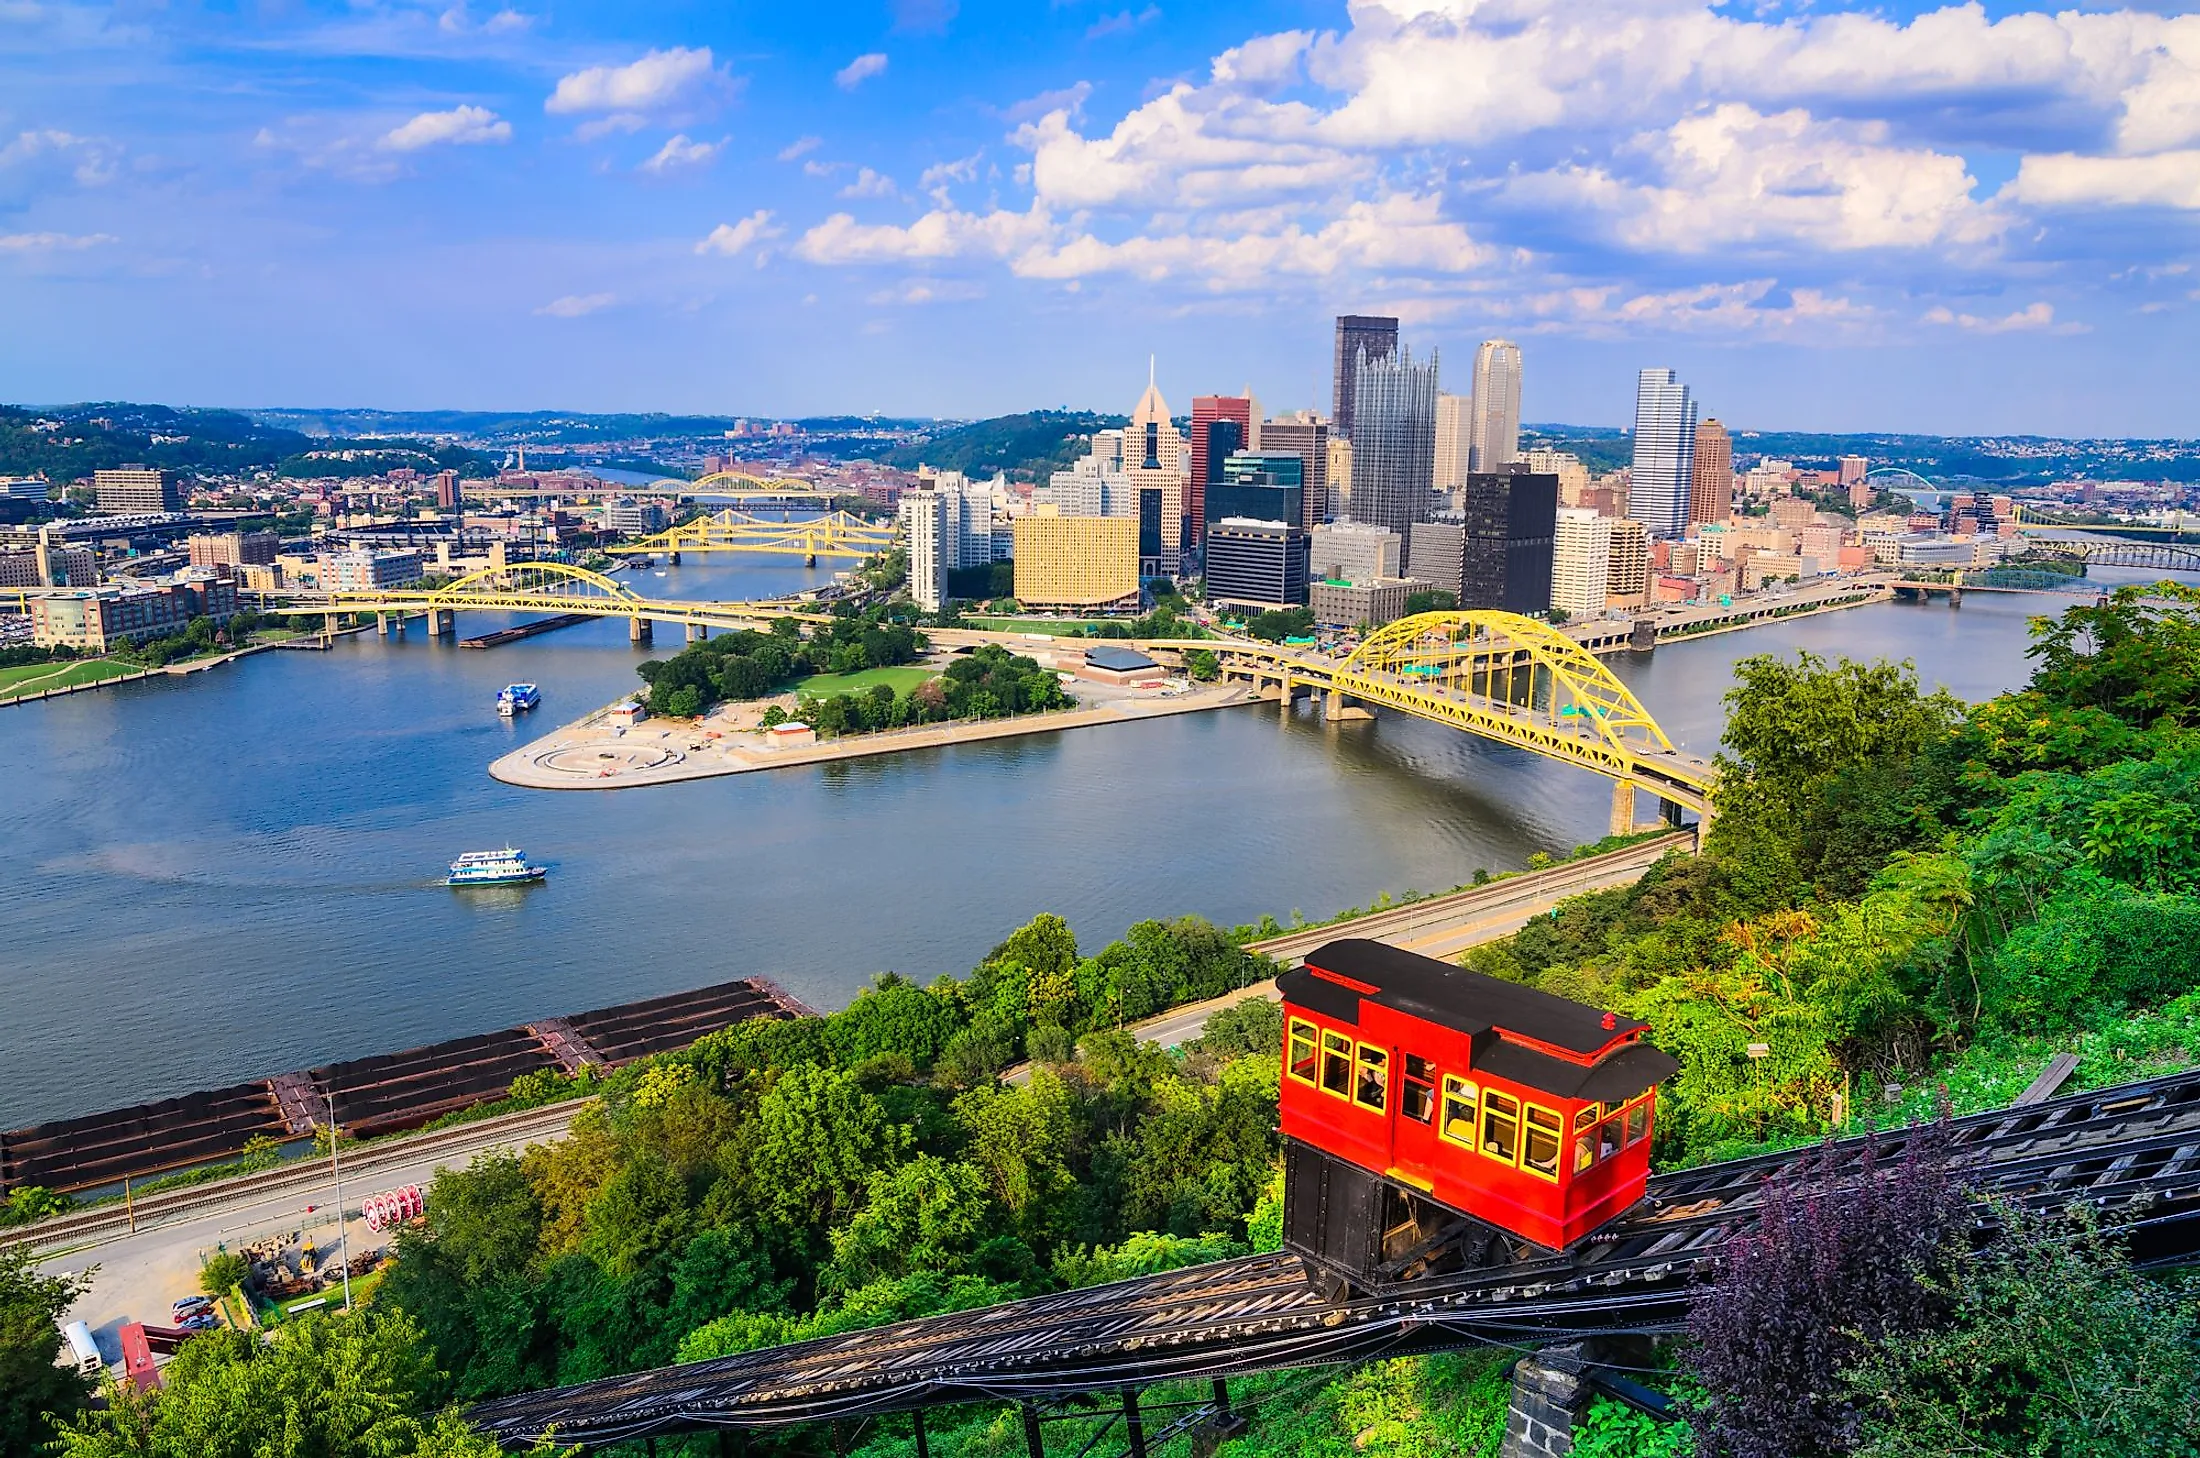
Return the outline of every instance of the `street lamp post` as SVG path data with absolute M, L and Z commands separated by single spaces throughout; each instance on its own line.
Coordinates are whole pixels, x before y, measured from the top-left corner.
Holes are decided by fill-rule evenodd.
M 348 1251 L 348 1230 L 345 1218 L 341 1182 L 339 1150 L 340 1132 L 336 1119 L 332 1090 L 326 1093 L 330 1115 L 330 1140 L 332 1173 L 335 1189 L 335 1203 L 345 1307 L 348 1312 L 352 1307 Z

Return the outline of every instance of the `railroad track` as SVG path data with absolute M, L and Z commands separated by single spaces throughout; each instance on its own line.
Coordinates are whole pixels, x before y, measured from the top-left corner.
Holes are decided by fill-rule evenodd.
M 194 1216 L 211 1207 L 233 1201 L 315 1190 L 327 1186 L 331 1177 L 325 1160 L 304 1157 L 277 1168 L 138 1197 L 126 1206 L 118 1201 L 0 1232 L 0 1247 L 24 1245 L 39 1253 L 78 1248 L 128 1234 L 139 1233 Z M 562 1135 L 576 1113 L 594 1099 L 576 1099 L 431 1131 L 376 1141 L 342 1153 L 344 1179 L 360 1181 L 363 1194 L 377 1171 L 449 1151 L 465 1153 Z
M 1538 1343 L 1598 1331 L 1670 1332 L 1685 1319 L 1689 1287 L 1712 1266 L 1725 1242 L 1754 1223 L 1766 1179 L 1824 1171 L 1837 1181 L 1901 1158 L 1918 1129 L 1668 1173 L 1652 1180 L 1647 1201 L 1576 1254 L 1423 1280 L 1342 1304 L 1323 1303 L 1308 1287 L 1296 1257 L 1272 1253 L 490 1402 L 472 1410 L 471 1420 L 509 1448 L 538 1441 L 603 1444 L 669 1433 L 829 1421 L 969 1402 L 1045 1401 L 1174 1379 L 1207 1378 L 1448 1349 L 1479 1342 Z M 2200 1069 L 2188 1073 L 1952 1121 L 1947 1134 L 1953 1159 L 1981 1189 L 2044 1211 L 2086 1203 L 2127 1216 L 2142 1263 L 2165 1264 L 2200 1254 Z

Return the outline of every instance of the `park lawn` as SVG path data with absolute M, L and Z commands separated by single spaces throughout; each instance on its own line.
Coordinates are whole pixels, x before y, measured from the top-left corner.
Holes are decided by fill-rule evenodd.
M 106 659 L 92 659 L 66 664 L 38 664 L 0 670 L 0 699 L 99 681 L 141 671 L 139 667 Z
M 1067 634 L 1077 629 L 1095 627 L 1105 622 L 1122 620 L 1096 619 L 1060 619 L 1005 617 L 965 614 L 962 620 L 968 625 L 989 630 L 1034 633 L 1052 635 Z
M 823 698 L 866 690 L 877 684 L 885 684 L 897 694 L 906 692 L 937 676 L 937 670 L 923 665 L 902 665 L 868 669 L 848 674 L 814 674 L 796 680 L 791 687 L 796 694 Z

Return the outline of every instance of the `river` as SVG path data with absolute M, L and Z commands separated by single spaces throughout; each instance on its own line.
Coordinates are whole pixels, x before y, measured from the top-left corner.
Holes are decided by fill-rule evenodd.
M 609 620 L 486 652 L 360 634 L 325 653 L 271 652 L 205 672 L 0 710 L 0 1129 L 753 974 L 769 975 L 815 1006 L 838 1007 L 884 968 L 919 979 L 964 972 L 1007 932 L 1041 910 L 1063 913 L 1092 950 L 1139 918 L 1195 912 L 1227 924 L 1362 905 L 1379 892 L 1445 888 L 1603 834 L 1610 792 L 1603 779 L 1401 716 L 1341 727 L 1252 707 L 641 790 L 554 793 L 507 788 L 484 771 L 506 749 L 637 686 L 624 622 Z M 2026 617 L 2054 599 L 1973 594 L 1960 609 L 1891 603 L 1674 645 L 1614 663 L 1678 742 L 1711 752 L 1735 658 L 1791 651 L 1914 658 L 1925 679 L 1977 700 L 2023 680 Z M 632 578 L 650 595 L 725 599 L 786 593 L 823 578 L 788 559 L 781 565 L 690 565 Z M 439 879 L 455 853 L 512 842 L 554 867 L 546 887 L 498 895 L 451 893 Z M 495 690 L 514 679 L 541 683 L 545 707 L 515 727 L 494 714 Z M 464 634 L 502 624 L 469 614 Z

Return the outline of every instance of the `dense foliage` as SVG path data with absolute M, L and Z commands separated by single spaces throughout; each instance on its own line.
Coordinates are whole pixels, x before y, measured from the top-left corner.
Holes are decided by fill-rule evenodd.
M 777 692 L 798 678 L 817 673 L 843 673 L 912 662 L 925 651 L 925 640 L 912 627 L 887 621 L 881 609 L 840 612 L 805 635 L 801 624 L 794 618 L 777 618 L 766 632 L 739 630 L 689 645 L 669 660 L 647 660 L 636 669 L 648 687 L 649 703 L 656 712 L 675 717 L 694 717 L 727 700 L 749 700 Z
M 1073 702 L 1054 671 L 994 644 L 984 644 L 953 660 L 939 676 L 898 693 L 885 683 L 854 692 L 820 696 L 806 694 L 798 700 L 795 716 L 825 737 L 952 720 L 998 718 L 1070 707 Z
M 58 483 L 89 477 L 98 469 L 140 464 L 213 473 L 241 472 L 265 467 L 308 446 L 307 438 L 292 431 L 260 426 L 242 414 L 223 410 L 195 410 L 112 402 L 74 405 L 42 412 L 0 405 L 0 476 L 43 475 Z M 39 421 L 58 422 L 59 429 L 40 429 Z
M 987 419 L 941 431 L 922 442 L 888 449 L 878 457 L 883 463 L 910 469 L 924 464 L 978 478 L 1004 472 L 1020 480 L 1038 480 L 1064 467 L 1087 451 L 1086 438 L 1098 430 L 1123 426 L 1125 417 L 1066 410 L 1043 410 Z
M 74 1412 L 90 1393 L 90 1384 L 72 1367 L 55 1365 L 63 1346 L 59 1320 L 88 1283 L 76 1278 L 43 1276 L 27 1248 L 0 1247 L 0 1458 L 28 1458 L 54 1435 L 48 1414 Z

